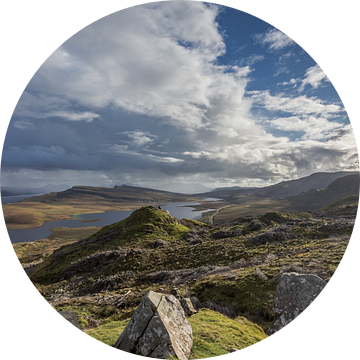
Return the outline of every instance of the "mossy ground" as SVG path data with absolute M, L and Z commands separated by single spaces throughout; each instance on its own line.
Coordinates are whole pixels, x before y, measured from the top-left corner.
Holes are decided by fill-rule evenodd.
M 217 312 L 206 309 L 201 309 L 198 313 L 192 316 L 188 319 L 191 323 L 193 334 L 193 345 L 189 359 L 194 359 L 207 358 L 227 354 L 229 353 L 231 348 L 240 350 L 266 338 L 267 337 L 262 328 L 250 322 L 245 317 L 239 317 L 235 319 L 231 319 Z M 87 331 L 87 334 L 100 341 L 112 346 L 115 342 L 128 323 L 129 319 L 124 319 L 120 320 L 108 321 L 98 327 Z

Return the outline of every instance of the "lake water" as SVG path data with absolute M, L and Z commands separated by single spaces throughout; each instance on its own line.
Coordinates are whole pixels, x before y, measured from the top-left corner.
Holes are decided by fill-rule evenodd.
M 124 219 L 130 215 L 134 210 L 129 211 L 119 211 L 89 214 L 82 214 L 84 215 L 74 217 L 73 219 L 57 221 L 45 223 L 39 228 L 25 229 L 19 229 L 7 230 L 12 243 L 27 242 L 43 239 L 45 239 L 51 235 L 51 229 L 58 227 L 63 227 L 74 228 L 92 226 L 104 226 L 109 225 Z M 204 213 L 215 209 L 210 209 L 199 211 L 193 211 L 194 209 L 191 205 L 198 205 L 198 203 L 191 203 L 180 202 L 176 203 L 161 204 L 162 209 L 169 211 L 170 215 L 178 219 L 186 218 L 195 220 L 200 218 L 203 212 Z M 215 199 L 211 199 L 210 201 L 215 201 Z

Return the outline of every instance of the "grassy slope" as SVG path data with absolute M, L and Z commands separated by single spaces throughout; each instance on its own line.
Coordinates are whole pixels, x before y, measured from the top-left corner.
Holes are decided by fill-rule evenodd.
M 230 319 L 217 312 L 206 309 L 202 309 L 197 313 L 189 318 L 193 332 L 193 345 L 189 359 L 194 359 L 207 358 L 222 355 L 229 353 L 231 348 L 242 349 L 266 338 L 267 337 L 263 330 L 243 317 L 239 317 L 236 319 Z M 127 324 L 130 319 L 124 319 L 107 322 L 96 328 L 87 331 L 88 334 L 98 340 L 112 346 Z
M 17 256 L 22 264 L 35 263 L 41 262 L 61 246 L 71 244 L 88 237 L 99 231 L 99 227 L 93 226 L 81 228 L 69 228 L 61 227 L 52 229 L 52 234 L 46 239 L 39 240 L 32 242 L 25 242 L 12 244 Z
M 95 234 L 87 238 L 60 248 L 54 252 L 53 256 L 47 259 L 32 272 L 31 279 L 36 282 L 45 283 L 53 282 L 60 279 L 62 270 L 69 266 L 70 264 L 99 252 L 115 250 L 120 246 L 125 249 L 130 249 L 138 247 L 149 247 L 149 244 L 155 240 L 161 238 L 167 241 L 173 241 L 182 237 L 189 229 L 172 217 L 166 212 L 154 206 L 139 209 L 135 211 L 127 218 L 121 221 L 111 225 L 105 226 Z M 115 262 L 112 267 L 119 270 L 120 263 Z

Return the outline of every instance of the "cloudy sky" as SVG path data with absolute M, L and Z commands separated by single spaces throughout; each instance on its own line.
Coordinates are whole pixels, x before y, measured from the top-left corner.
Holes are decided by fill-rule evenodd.
M 21 97 L 11 120 L 5 141 L 2 160 L 2 186 L 43 186 L 47 184 L 79 184 L 111 187 L 125 183 L 177 191 L 182 185 L 201 184 L 210 188 L 222 186 L 261 186 L 322 171 L 358 170 L 358 159 L 355 141 L 347 114 L 333 86 L 322 70 L 306 52 L 282 32 L 264 22 L 245 13 L 230 8 L 195 2 L 161 2 L 135 7 L 112 14 L 88 26 L 60 46 L 43 64 L 32 79 Z

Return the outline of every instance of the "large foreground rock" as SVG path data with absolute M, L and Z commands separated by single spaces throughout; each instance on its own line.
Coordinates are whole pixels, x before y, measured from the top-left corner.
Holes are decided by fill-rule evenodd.
M 114 346 L 119 349 L 136 354 L 156 358 L 165 359 L 170 356 L 175 356 L 180 360 L 188 360 L 193 342 L 191 325 L 185 317 L 185 314 L 178 300 L 173 296 L 149 291 L 143 298 L 140 304 L 126 327 L 117 340 Z
M 320 293 L 327 283 L 317 276 L 312 274 L 300 275 L 296 273 L 285 273 L 281 275 L 279 283 L 277 287 L 274 302 L 274 306 L 273 310 L 276 316 L 274 321 L 268 331 L 268 335 L 272 335 L 277 331 L 281 329 L 288 324 L 304 311 Z

